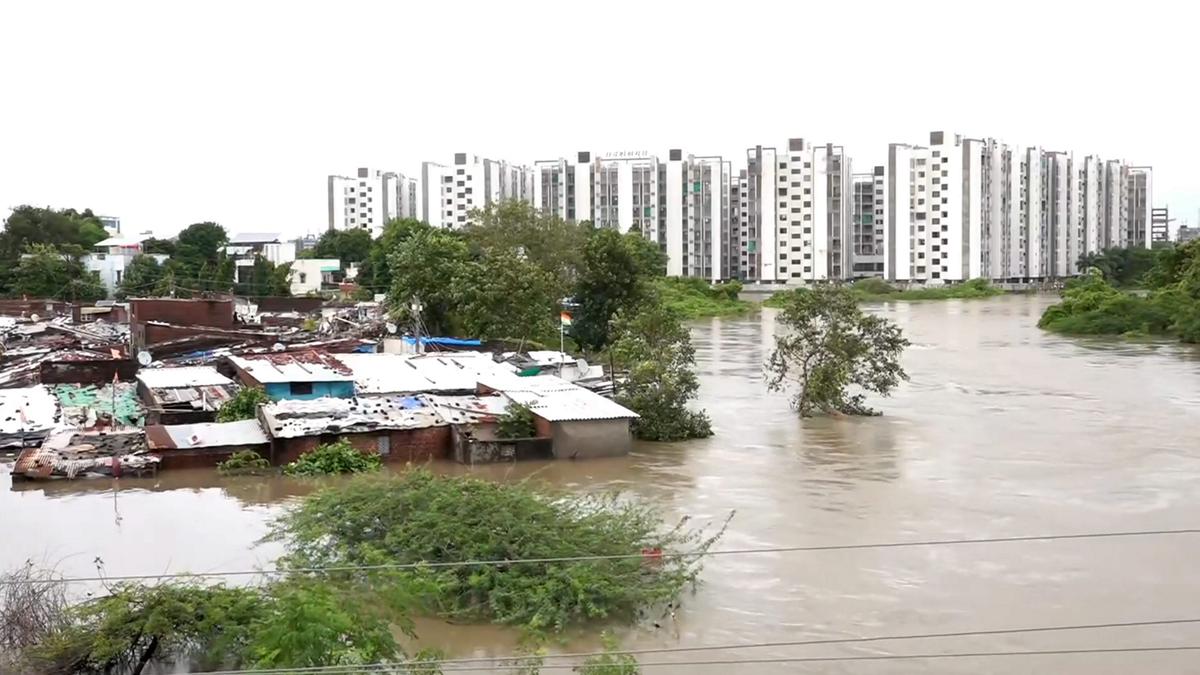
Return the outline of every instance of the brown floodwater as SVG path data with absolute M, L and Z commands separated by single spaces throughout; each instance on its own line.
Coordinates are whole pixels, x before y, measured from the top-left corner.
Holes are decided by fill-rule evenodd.
M 622 489 L 661 506 L 668 515 L 710 520 L 737 511 L 719 549 L 1198 527 L 1200 523 L 1200 351 L 1177 344 L 1068 339 L 1040 332 L 1035 322 L 1051 297 L 1023 297 L 874 306 L 902 326 L 913 344 L 903 359 L 911 379 L 890 399 L 875 402 L 886 414 L 877 418 L 800 420 L 789 410 L 786 396 L 766 393 L 760 369 L 771 346 L 775 312 L 694 323 L 702 404 L 714 419 L 714 438 L 678 444 L 640 444 L 629 458 L 468 469 L 447 464 L 441 469 L 510 481 L 530 475 L 567 490 Z M 710 557 L 696 593 L 687 595 L 675 619 L 624 631 L 624 646 L 650 648 L 1200 617 L 1200 536 L 1174 536 Z M 29 559 L 57 564 L 64 573 L 92 575 L 98 559 L 109 575 L 268 567 L 279 548 L 255 543 L 281 508 L 313 485 L 282 479 L 223 479 L 205 470 L 165 472 L 155 479 L 62 482 L 12 489 L 6 474 L 0 487 L 0 516 L 5 524 L 0 566 L 7 569 Z M 643 662 L 1140 646 L 1200 645 L 1200 625 L 860 644 L 646 655 Z M 702 670 L 765 673 L 1200 673 L 1200 652 L 1156 653 L 716 666 Z M 509 655 L 516 641 L 509 630 L 418 623 L 421 643 L 461 656 Z M 647 672 L 690 672 L 701 667 L 680 665 Z M 579 638 L 568 648 L 591 647 L 595 639 Z

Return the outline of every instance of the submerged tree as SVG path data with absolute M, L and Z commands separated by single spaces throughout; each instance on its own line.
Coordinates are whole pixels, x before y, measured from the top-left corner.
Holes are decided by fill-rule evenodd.
M 766 364 L 768 387 L 771 391 L 793 391 L 792 404 L 803 417 L 820 413 L 878 414 L 865 405 L 863 393 L 851 393 L 851 388 L 886 396 L 907 376 L 898 360 L 908 343 L 898 326 L 884 318 L 863 313 L 850 292 L 833 287 L 789 293 L 779 317 L 775 348 Z
M 667 441 L 706 437 L 712 435 L 709 419 L 705 413 L 688 409 L 687 403 L 696 396 L 699 386 L 694 370 L 694 352 L 687 329 L 682 325 L 677 314 L 653 298 L 629 313 L 620 312 L 613 323 L 614 340 L 611 349 L 614 360 L 629 373 L 621 384 L 616 400 L 641 415 L 634 423 L 635 434 L 644 440 Z
M 257 418 L 257 410 L 260 405 L 270 401 L 262 388 L 254 387 L 247 387 L 240 390 L 217 410 L 217 422 L 230 422 L 253 419 Z

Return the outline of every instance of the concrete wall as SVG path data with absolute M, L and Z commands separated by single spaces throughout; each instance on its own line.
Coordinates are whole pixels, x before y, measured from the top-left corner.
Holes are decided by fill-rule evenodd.
M 381 447 L 380 437 L 386 437 L 389 452 L 383 456 L 383 460 L 390 463 L 423 462 L 433 459 L 443 459 L 449 457 L 451 448 L 451 435 L 448 425 L 421 429 L 384 431 L 358 434 L 315 436 L 290 439 L 276 439 L 273 443 L 271 458 L 273 464 L 280 465 L 291 463 L 307 452 L 314 450 L 318 445 L 331 443 L 343 438 L 362 453 L 379 454 Z
M 550 436 L 553 440 L 553 453 L 555 458 L 578 459 L 628 455 L 632 446 L 632 437 L 628 418 L 614 420 L 592 420 L 553 422 L 548 424 Z M 539 435 L 543 435 L 544 424 L 537 424 Z M 537 422 L 544 422 L 539 417 Z
M 335 382 L 317 382 L 311 383 L 312 387 L 311 393 L 303 394 L 292 393 L 292 383 L 267 383 L 264 388 L 270 400 L 309 400 L 323 397 L 350 398 L 354 396 L 354 382 L 342 381 Z
M 253 298 L 253 302 L 257 305 L 260 312 L 294 312 L 307 313 L 320 311 L 324 303 L 324 299 L 320 297 L 286 297 L 260 296 Z

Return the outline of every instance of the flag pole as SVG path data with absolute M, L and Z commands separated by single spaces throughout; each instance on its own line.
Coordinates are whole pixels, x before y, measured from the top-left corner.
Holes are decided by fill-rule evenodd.
M 562 364 L 565 352 L 565 325 L 560 314 L 560 354 L 558 366 L 558 376 L 561 377 L 562 371 Z

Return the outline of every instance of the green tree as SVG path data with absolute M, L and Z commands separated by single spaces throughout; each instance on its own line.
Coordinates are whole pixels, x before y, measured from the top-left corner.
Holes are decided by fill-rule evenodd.
M 217 416 L 217 422 L 229 422 L 252 419 L 256 419 L 258 407 L 270 401 L 263 389 L 255 387 L 246 387 L 239 390 L 218 409 Z
M 462 275 L 469 258 L 467 245 L 458 236 L 451 232 L 429 228 L 419 231 L 396 245 L 389 258 L 389 265 L 393 278 L 389 300 L 395 313 L 406 317 L 410 315 L 409 304 L 418 298 L 422 308 L 420 315 L 425 335 L 451 331 L 451 311 L 454 305 L 454 292 L 455 280 Z
M 606 632 L 601 634 L 601 639 L 604 651 L 599 655 L 588 657 L 578 671 L 583 675 L 637 675 L 641 672 L 636 659 L 633 655 L 621 651 L 620 646 L 615 637 Z
M 258 296 L 287 297 L 291 295 L 290 274 L 290 263 L 277 265 L 260 255 L 256 255 L 250 270 L 250 277 L 248 281 L 236 285 L 237 293 L 241 295 Z
M 174 255 L 176 247 L 175 243 L 168 239 L 161 239 L 152 237 L 142 242 L 142 251 L 147 254 L 164 254 L 170 256 Z
M 527 201 L 507 200 L 497 203 L 493 203 L 471 213 L 471 223 L 464 231 L 464 235 L 474 248 L 486 255 L 498 253 L 517 255 L 553 275 L 557 285 L 556 292 L 560 295 L 568 293 L 580 262 L 589 232 L 579 225 L 564 221 L 555 214 L 538 210 Z
M 96 242 L 106 238 L 107 234 L 90 210 L 85 210 L 81 213 L 73 209 L 57 210 L 24 205 L 16 207 L 6 220 L 4 230 L 0 235 L 0 260 L 15 261 L 33 244 L 47 244 L 55 246 L 76 245 L 87 251 Z
M 548 271 L 509 251 L 497 250 L 486 256 L 483 260 L 464 264 L 453 282 L 454 312 L 466 335 L 486 340 L 499 338 L 532 339 L 545 342 L 558 339 L 555 320 L 558 298 L 555 292 L 555 280 Z
M 360 263 L 369 257 L 373 243 L 369 229 L 353 228 L 344 230 L 328 230 L 319 239 L 314 251 L 313 258 L 332 258 L 339 259 L 344 266 L 350 263 Z
M 792 404 L 803 417 L 819 413 L 876 414 L 864 404 L 864 394 L 849 391 L 851 387 L 886 396 L 907 376 L 900 364 L 901 353 L 909 344 L 899 327 L 882 317 L 862 313 L 851 292 L 844 289 L 824 287 L 790 293 L 777 321 L 775 347 L 766 366 L 768 386 L 771 391 L 794 391 Z
M 712 436 L 709 419 L 705 413 L 687 409 L 688 402 L 696 397 L 699 386 L 694 370 L 695 357 L 689 334 L 676 313 L 654 299 L 629 311 L 623 310 L 618 313 L 613 323 L 612 355 L 619 368 L 626 370 L 629 375 L 620 383 L 616 400 L 641 415 L 632 425 L 636 435 L 644 440 L 669 441 Z
M 422 221 L 411 219 L 394 219 L 386 223 L 380 236 L 374 240 L 367 258 L 360 267 L 358 282 L 369 290 L 382 292 L 382 290 L 390 288 L 393 280 L 389 262 L 389 258 L 399 245 L 421 232 L 427 232 L 433 228 Z
M 34 298 L 50 298 L 74 302 L 90 302 L 105 298 L 107 293 L 97 274 L 85 270 L 79 259 L 79 247 L 75 246 L 66 251 L 49 244 L 31 244 L 27 255 L 21 258 L 15 271 L 14 292 L 19 295 Z
M 1093 268 L 1099 270 L 1106 279 L 1117 286 L 1136 286 L 1142 283 L 1146 274 L 1153 268 L 1161 254 L 1159 250 L 1153 250 L 1138 245 L 1128 247 L 1112 247 L 1096 252 L 1082 254 L 1077 262 L 1078 271 L 1082 273 Z
M 116 298 L 122 300 L 132 297 L 144 297 L 153 296 L 162 280 L 164 269 L 152 255 L 135 255 L 126 267 L 120 284 L 116 293 Z
M 186 271 L 195 278 L 216 278 L 216 271 L 220 264 L 220 250 L 228 241 L 226 230 L 218 224 L 211 222 L 202 222 L 189 225 L 178 234 L 174 257 Z
M 665 270 L 665 257 L 655 245 L 636 234 L 622 235 L 611 229 L 597 229 L 592 232 L 584 248 L 582 262 L 575 287 L 574 297 L 579 306 L 574 313 L 572 335 L 580 345 L 595 349 L 603 349 L 609 342 L 609 323 L 619 310 L 633 308 L 649 293 L 647 281 Z

